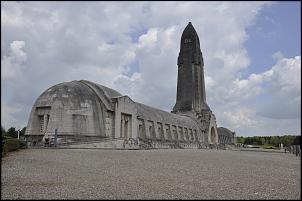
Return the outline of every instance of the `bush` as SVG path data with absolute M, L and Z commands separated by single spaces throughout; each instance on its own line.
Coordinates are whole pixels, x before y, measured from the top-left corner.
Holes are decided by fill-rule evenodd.
M 20 148 L 20 144 L 18 139 L 12 138 L 7 138 L 5 142 L 6 146 L 7 145 L 9 153 L 11 151 L 19 150 L 18 149 Z
M 2 143 L 2 156 L 4 156 L 8 153 L 8 149 L 7 145 Z
M 27 144 L 26 141 L 19 141 L 20 148 L 22 149 L 27 148 Z
M 2 156 L 6 155 L 8 152 L 18 150 L 20 147 L 20 143 L 18 139 L 14 138 L 6 137 L 4 140 L 4 145 L 2 142 Z

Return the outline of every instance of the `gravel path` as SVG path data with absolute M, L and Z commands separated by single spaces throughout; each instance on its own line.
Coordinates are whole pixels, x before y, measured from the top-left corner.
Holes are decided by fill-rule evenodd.
M 130 150 L 123 151 L 117 150 L 83 149 L 27 149 L 11 153 L 6 157 L 2 159 L 1 172 L 1 199 L 301 199 L 301 158 L 291 154 L 244 151 L 214 150 Z

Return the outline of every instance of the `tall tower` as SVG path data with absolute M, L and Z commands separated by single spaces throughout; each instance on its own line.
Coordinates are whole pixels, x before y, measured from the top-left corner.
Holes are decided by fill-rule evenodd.
M 218 144 L 218 137 L 216 121 L 215 115 L 212 112 L 206 102 L 206 98 L 204 76 L 204 65 L 202 53 L 200 49 L 200 45 L 199 38 L 191 22 L 188 23 L 182 34 L 181 39 L 180 50 L 178 58 L 178 69 L 177 92 L 176 103 L 172 111 L 174 113 L 189 116 L 195 119 L 199 122 L 201 135 L 200 136 L 203 140 L 204 143 L 214 144 Z
M 177 93 L 177 98 L 175 106 L 174 105 L 172 113 L 185 113 L 190 111 L 198 113 L 205 110 L 210 110 L 206 102 L 206 98 L 204 78 L 204 65 L 203 60 L 202 53 L 200 49 L 200 45 L 199 38 L 191 22 L 188 23 L 182 34 L 181 39 L 180 50 L 178 58 L 178 70 Z

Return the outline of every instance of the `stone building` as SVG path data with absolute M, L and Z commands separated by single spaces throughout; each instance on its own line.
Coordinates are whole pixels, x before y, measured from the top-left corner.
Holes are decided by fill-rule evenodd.
M 134 101 L 129 97 L 107 87 L 85 80 L 67 82 L 61 83 L 51 87 L 41 94 L 35 102 L 30 115 L 25 135 L 29 144 L 40 146 L 47 140 L 55 138 L 58 146 L 63 145 L 71 146 L 77 144 L 84 144 L 89 147 L 89 143 L 96 147 L 105 147 L 122 148 L 126 146 L 161 148 L 199 148 L 218 145 L 219 141 L 215 116 L 206 102 L 206 98 L 204 78 L 204 64 L 198 36 L 190 21 L 182 35 L 180 45 L 180 50 L 178 58 L 178 74 L 176 103 L 171 113 L 142 104 Z
M 236 136 L 235 132 L 233 132 L 226 128 L 222 127 L 218 127 L 217 129 L 218 133 L 218 143 L 220 144 L 224 144 L 235 145 L 236 143 Z

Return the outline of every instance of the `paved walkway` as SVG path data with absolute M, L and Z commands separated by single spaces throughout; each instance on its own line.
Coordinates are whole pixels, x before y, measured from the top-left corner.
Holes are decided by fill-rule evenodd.
M 301 158 L 291 154 L 265 152 L 218 150 L 126 150 L 76 149 L 28 149 L 11 153 L 3 159 L 1 169 L 1 199 L 8 199 L 297 199 L 301 198 Z

